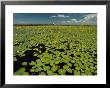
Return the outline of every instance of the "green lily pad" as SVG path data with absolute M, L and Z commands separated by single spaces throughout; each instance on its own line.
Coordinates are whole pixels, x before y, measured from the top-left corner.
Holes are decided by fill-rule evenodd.
M 74 70 L 74 75 L 80 75 L 80 71 L 76 70 Z
M 58 70 L 59 74 L 64 75 L 66 71 L 67 70 L 62 69 L 60 69 Z

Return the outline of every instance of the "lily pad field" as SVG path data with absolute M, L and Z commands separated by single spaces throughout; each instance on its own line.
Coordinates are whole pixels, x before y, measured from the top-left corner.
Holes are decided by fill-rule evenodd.
M 97 26 L 93 25 L 61 25 L 63 26 L 59 25 L 42 25 L 38 26 L 14 26 L 13 33 L 13 74 L 16 75 L 70 75 L 77 76 L 92 75 L 97 75 Z

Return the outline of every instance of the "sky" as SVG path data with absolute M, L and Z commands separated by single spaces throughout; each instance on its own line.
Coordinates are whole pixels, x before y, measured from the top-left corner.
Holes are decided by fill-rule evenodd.
M 83 25 L 81 24 L 88 25 L 97 25 L 97 14 L 95 13 L 14 13 L 13 16 L 13 20 L 14 24 L 48 24 L 63 25 Z

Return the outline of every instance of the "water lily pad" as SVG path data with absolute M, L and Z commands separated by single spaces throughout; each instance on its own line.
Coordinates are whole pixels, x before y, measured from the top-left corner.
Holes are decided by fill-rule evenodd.
M 58 70 L 59 74 L 64 75 L 66 71 L 67 70 L 62 69 L 60 69 Z
M 74 70 L 74 75 L 80 75 L 80 71 L 76 70 Z

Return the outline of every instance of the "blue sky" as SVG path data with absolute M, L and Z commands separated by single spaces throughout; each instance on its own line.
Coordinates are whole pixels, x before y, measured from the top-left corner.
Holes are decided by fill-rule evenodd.
M 13 18 L 14 24 L 51 24 L 53 23 L 57 25 L 59 24 L 60 26 L 60 24 L 63 25 L 61 24 L 66 25 L 78 25 L 82 24 L 89 25 L 96 25 L 97 23 L 97 14 L 93 13 L 14 13 Z

